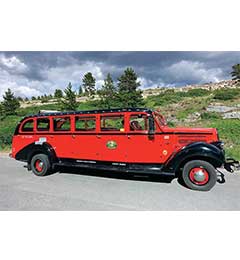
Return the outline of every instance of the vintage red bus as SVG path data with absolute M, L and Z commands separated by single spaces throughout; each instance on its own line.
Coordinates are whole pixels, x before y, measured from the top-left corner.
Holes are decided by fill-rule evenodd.
M 226 162 L 224 155 L 223 144 L 219 139 L 217 130 L 213 128 L 172 128 L 168 127 L 164 118 L 159 112 L 143 108 L 128 108 L 124 109 L 98 110 L 90 111 L 41 113 L 25 117 L 17 126 L 12 141 L 12 157 L 18 160 L 27 162 L 27 168 L 40 177 L 52 172 L 58 166 L 73 166 L 124 172 L 151 174 L 160 174 L 182 178 L 187 187 L 197 190 L 210 190 L 215 184 L 217 180 L 217 173 L 216 168 L 224 166 L 227 170 L 232 171 L 232 164 L 237 162 Z

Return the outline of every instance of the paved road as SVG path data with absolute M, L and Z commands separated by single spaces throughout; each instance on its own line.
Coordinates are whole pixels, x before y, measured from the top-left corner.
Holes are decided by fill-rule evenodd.
M 38 177 L 29 172 L 24 168 L 22 163 L 6 157 L 0 157 L 0 210 L 240 210 L 240 173 L 236 174 L 225 173 L 225 178 L 226 182 L 222 184 L 218 183 L 210 192 L 198 192 L 189 190 L 180 185 L 175 178 L 170 182 L 157 178 L 141 177 L 137 176 L 133 177 L 125 177 L 119 174 L 101 173 L 102 177 L 99 177 L 100 172 L 83 172 L 64 169 L 59 173 L 44 177 Z

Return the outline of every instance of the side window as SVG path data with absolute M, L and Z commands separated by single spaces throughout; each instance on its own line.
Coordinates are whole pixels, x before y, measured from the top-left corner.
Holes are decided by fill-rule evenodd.
M 70 121 L 70 117 L 57 117 L 53 119 L 54 132 L 55 131 L 70 131 L 71 126 Z
M 130 118 L 130 131 L 144 131 L 148 130 L 148 120 L 147 115 L 143 114 L 137 114 L 135 115 L 131 115 Z
M 38 119 L 37 120 L 37 131 L 49 131 L 50 127 L 50 120 L 47 118 L 40 118 Z
M 22 127 L 22 131 L 25 132 L 33 132 L 34 125 L 34 121 L 35 120 L 31 119 L 27 121 L 26 121 Z
M 76 115 L 75 120 L 75 130 L 78 131 L 95 131 L 96 125 L 96 121 L 95 117 L 77 117 Z
M 120 115 L 118 116 L 102 116 L 101 119 L 101 131 L 124 131 L 124 116 Z

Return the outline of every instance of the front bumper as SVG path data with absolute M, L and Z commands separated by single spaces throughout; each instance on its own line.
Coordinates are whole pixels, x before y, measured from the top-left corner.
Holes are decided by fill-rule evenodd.
M 230 158 L 226 158 L 224 165 L 224 167 L 227 171 L 232 172 L 234 172 L 236 170 L 240 170 L 240 166 L 239 161 L 234 160 L 236 159 Z

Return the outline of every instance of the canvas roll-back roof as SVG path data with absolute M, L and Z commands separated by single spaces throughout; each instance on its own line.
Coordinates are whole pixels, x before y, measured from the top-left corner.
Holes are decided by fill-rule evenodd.
M 41 113 L 25 116 L 21 121 L 25 120 L 25 119 L 34 117 L 51 116 L 57 116 L 72 115 L 99 114 L 109 113 L 134 112 L 141 112 L 152 113 L 152 110 L 147 108 L 118 108 L 114 109 L 110 109 L 92 110 L 72 111 L 64 112 L 55 112 L 57 111 L 51 112 Z

